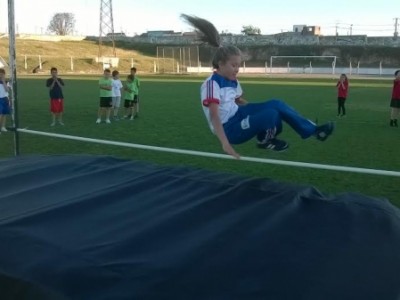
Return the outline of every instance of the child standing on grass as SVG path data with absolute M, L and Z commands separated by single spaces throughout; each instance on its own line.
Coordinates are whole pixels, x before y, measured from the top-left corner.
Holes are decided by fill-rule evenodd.
M 105 121 L 108 125 L 109 124 L 111 123 L 110 118 L 111 109 L 112 105 L 112 81 L 111 77 L 110 79 L 111 73 L 109 69 L 105 69 L 103 75 L 103 76 L 99 81 L 100 95 L 100 99 L 98 113 L 98 117 L 96 121 L 97 124 L 100 124 L 101 122 L 102 115 L 105 115 Z
M 6 118 L 10 113 L 10 104 L 8 96 L 9 96 L 10 88 L 6 80 L 5 75 L 6 75 L 5 70 L 1 68 L 0 71 L 0 129 L 1 127 L 0 135 L 2 131 L 3 132 L 7 132 L 6 125 Z
M 338 105 L 338 112 L 337 117 L 342 117 L 346 116 L 345 103 L 348 93 L 349 83 L 346 74 L 341 74 L 339 80 L 336 85 L 338 92 L 338 99 L 337 97 Z
M 112 73 L 112 78 L 113 76 L 112 83 L 112 98 L 113 114 L 114 120 L 119 120 L 118 113 L 120 105 L 121 99 L 121 91 L 123 90 L 123 86 L 121 81 L 119 78 L 119 72 L 115 70 Z
M 139 95 L 140 81 L 136 74 L 137 72 L 137 71 L 136 67 L 132 67 L 130 71 L 133 78 L 134 87 L 134 91 L 135 95 L 133 101 L 132 113 L 131 117 L 137 118 L 139 115 L 138 116 L 139 110 Z
M 185 20 L 197 30 L 203 41 L 216 48 L 212 63 L 214 71 L 203 83 L 200 90 L 202 108 L 211 130 L 218 138 L 224 152 L 236 158 L 240 158 L 239 154 L 233 149 L 232 144 L 242 144 L 256 136 L 258 148 L 267 149 L 280 152 L 288 148 L 288 143 L 276 138 L 282 131 L 283 120 L 293 128 L 303 139 L 314 136 L 321 141 L 325 141 L 332 133 L 334 129 L 334 124 L 330 122 L 320 126 L 305 118 L 281 100 L 271 100 L 260 103 L 248 103 L 243 97 L 243 92 L 237 76 L 241 63 L 241 52 L 237 47 L 229 45 L 221 45 L 220 36 L 216 28 L 208 21 L 194 16 L 182 15 Z
M 395 71 L 395 78 L 393 84 L 392 92 L 392 96 L 390 104 L 391 110 L 391 115 L 390 126 L 393 127 L 398 127 L 397 117 L 398 119 L 400 112 L 400 70 Z
M 63 106 L 64 99 L 62 89 L 64 83 L 62 79 L 58 77 L 58 71 L 56 67 L 52 67 L 50 73 L 51 71 L 51 78 L 47 79 L 46 85 L 49 89 L 50 101 L 50 110 L 52 117 L 52 121 L 51 126 L 55 126 L 57 117 L 60 125 L 64 125 L 63 121 L 63 117 L 64 105 Z
M 134 89 L 135 91 L 134 79 L 132 75 L 128 75 L 126 83 L 124 89 L 124 104 L 125 110 L 124 119 L 130 118 L 130 120 L 134 120 L 133 110 L 135 95 Z

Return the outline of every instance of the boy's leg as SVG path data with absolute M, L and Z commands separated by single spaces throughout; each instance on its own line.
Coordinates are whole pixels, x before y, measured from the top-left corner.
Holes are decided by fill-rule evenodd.
M 281 120 L 284 121 L 290 125 L 303 139 L 307 138 L 316 133 L 317 128 L 316 124 L 300 115 L 300 114 L 291 107 L 282 101 L 273 99 L 262 103 L 254 103 L 243 106 L 245 107 L 249 114 L 254 114 L 260 111 L 269 110 L 276 110 L 279 114 Z
M 110 123 L 110 117 L 111 111 L 111 107 L 107 107 L 106 109 L 105 107 L 106 119 L 106 123 Z
M 101 119 L 103 111 L 103 107 L 99 107 L 97 117 L 96 123 L 98 124 L 101 123 Z
M 282 125 L 278 111 L 272 110 L 262 110 L 257 113 L 251 114 L 246 114 L 243 110 L 244 107 L 240 107 L 240 111 L 226 123 L 224 125 L 224 130 L 230 143 L 235 144 L 241 144 L 251 139 L 256 136 L 259 143 L 262 143 L 269 139 L 271 139 L 281 132 Z
M 56 114 L 53 112 L 51 112 L 52 120 L 51 126 L 55 126 L 56 122 Z
M 1 130 L 2 132 L 6 132 L 7 131 L 6 126 L 6 119 L 7 115 L 5 114 L 3 114 L 1 118 L 0 125 L 1 123 Z

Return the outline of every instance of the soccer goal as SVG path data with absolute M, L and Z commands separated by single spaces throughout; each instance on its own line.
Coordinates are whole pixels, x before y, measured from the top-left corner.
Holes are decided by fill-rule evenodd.
M 187 73 L 190 68 L 198 67 L 200 63 L 199 62 L 199 47 L 197 46 L 180 47 L 166 46 L 157 46 L 157 59 L 155 71 L 157 73 Z
M 271 56 L 270 60 L 269 73 L 305 74 L 335 74 L 335 72 L 337 57 L 335 56 Z

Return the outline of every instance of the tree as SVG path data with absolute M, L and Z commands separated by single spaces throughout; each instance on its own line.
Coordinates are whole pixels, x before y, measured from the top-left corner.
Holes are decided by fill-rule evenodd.
M 57 13 L 55 14 L 54 14 L 49 24 L 48 29 L 51 32 L 56 34 L 57 35 L 67 35 L 73 33 L 75 24 L 75 19 L 74 14 L 70 13 Z
M 257 27 L 255 27 L 251 25 L 246 25 L 248 26 L 242 26 L 242 28 L 241 32 L 245 35 L 259 35 L 261 34 L 261 30 Z

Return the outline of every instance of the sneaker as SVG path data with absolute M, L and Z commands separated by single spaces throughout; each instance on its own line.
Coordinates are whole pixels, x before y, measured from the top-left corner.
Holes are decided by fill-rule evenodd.
M 274 138 L 273 138 L 264 143 L 259 143 L 258 146 L 260 148 L 272 150 L 277 152 L 281 152 L 285 150 L 289 147 L 289 144 L 286 142 L 285 141 Z
M 320 126 L 317 126 L 315 134 L 316 138 L 321 141 L 325 141 L 333 132 L 335 127 L 333 122 L 329 122 L 325 124 Z
M 7 132 L 8 130 L 4 127 L 2 127 L 1 130 L 3 132 Z
M 130 116 L 130 120 L 134 120 L 134 119 L 133 115 L 131 118 Z
M 111 123 L 110 119 L 106 119 L 106 123 L 108 124 L 112 124 Z
M 54 127 L 56 124 L 57 123 L 53 122 L 49 125 L 52 127 Z
M 96 122 L 96 124 L 100 124 L 101 123 L 101 119 L 97 119 Z
M 62 126 L 64 126 L 64 123 L 61 121 L 59 121 L 59 124 Z

